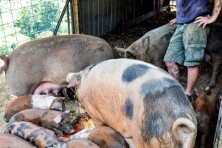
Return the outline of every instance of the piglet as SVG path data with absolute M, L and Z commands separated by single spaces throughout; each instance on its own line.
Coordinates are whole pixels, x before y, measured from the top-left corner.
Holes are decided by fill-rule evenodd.
M 3 148 L 36 148 L 35 146 L 28 142 L 22 139 L 17 136 L 9 134 L 0 134 L 0 147 Z
M 57 97 L 45 95 L 25 95 L 27 96 L 22 96 L 18 97 L 7 104 L 5 108 L 4 115 L 5 120 L 8 122 L 13 115 L 20 111 L 27 109 L 37 108 L 40 109 L 51 109 L 63 111 L 64 110 L 64 106 L 63 102 L 64 98 L 62 97 Z
M 43 127 L 41 127 L 29 122 L 24 122 L 20 121 L 22 122 L 15 122 L 9 125 L 7 131 L 11 134 L 15 135 L 27 141 L 32 143 L 39 148 L 54 147 L 59 144 L 62 145 L 58 138 L 53 131 L 50 130 Z
M 209 99 L 205 92 L 203 91 L 199 94 L 197 90 L 195 90 L 196 95 L 198 96 L 194 102 L 194 107 L 197 117 L 198 128 L 197 135 L 200 139 L 201 137 L 200 143 L 200 147 L 203 148 L 205 147 L 207 138 L 213 122 L 216 115 L 216 108 L 215 103 L 214 101 Z
M 94 143 L 100 147 L 113 148 L 128 148 L 129 146 L 124 137 L 119 133 L 110 127 L 106 126 L 100 126 L 89 129 L 84 129 L 79 132 L 75 134 L 70 136 L 70 137 L 66 139 L 64 138 L 59 140 L 67 141 L 71 142 L 72 140 L 76 140 L 80 138 L 85 138 L 89 140 Z
M 9 122 L 9 125 L 13 124 L 14 122 L 18 122 L 22 121 L 31 122 L 35 124 L 37 124 L 52 130 L 58 135 L 60 136 L 63 135 L 63 131 L 65 133 L 69 133 L 69 134 L 74 132 L 73 127 L 72 127 L 68 113 L 69 112 L 64 112 L 52 110 L 33 109 L 27 109 L 17 113 L 13 116 L 12 117 Z

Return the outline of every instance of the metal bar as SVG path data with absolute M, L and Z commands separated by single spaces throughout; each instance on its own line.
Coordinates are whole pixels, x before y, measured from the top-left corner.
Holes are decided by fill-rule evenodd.
M 68 8 L 68 3 L 69 5 L 70 0 L 67 0 L 62 12 L 60 16 L 59 20 L 53 33 L 53 35 L 54 37 L 57 33 L 63 18 L 67 8 Z
M 68 34 L 70 34 L 70 22 L 69 15 L 70 17 L 69 8 L 68 10 L 70 3 L 68 3 L 67 13 L 67 17 L 68 29 Z
M 71 0 L 70 3 L 71 17 L 71 24 L 72 30 L 72 34 L 74 34 L 75 30 L 74 21 L 74 17 L 73 13 L 74 15 L 73 6 L 73 0 Z

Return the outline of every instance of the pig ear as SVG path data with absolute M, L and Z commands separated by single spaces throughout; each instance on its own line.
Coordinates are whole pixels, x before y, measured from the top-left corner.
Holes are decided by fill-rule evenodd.
M 60 123 L 62 119 L 61 115 L 59 115 L 52 120 L 57 124 L 59 124 Z
M 143 48 L 142 46 L 143 49 L 148 49 L 150 44 L 150 36 L 148 36 L 142 40 L 142 44 Z
M 114 49 L 118 52 L 125 52 L 126 50 L 127 49 L 117 47 L 116 45 Z
M 126 57 L 129 58 L 135 59 L 139 59 L 139 56 L 137 52 L 133 51 L 127 51 L 126 53 Z
M 125 54 L 127 50 L 128 49 L 121 48 L 117 48 L 119 47 L 115 46 L 114 51 L 116 51 L 121 57 L 125 57 L 126 59 Z
M 70 84 L 66 87 L 75 87 L 79 85 L 81 80 L 81 74 L 79 73 L 68 73 L 66 79 L 66 81 Z
M 195 141 L 194 140 L 196 136 L 197 128 L 194 123 L 190 120 L 186 118 L 181 118 L 177 119 L 173 124 L 172 131 L 172 133 L 176 140 L 182 144 L 183 144 L 183 148 L 186 148 L 193 147 Z

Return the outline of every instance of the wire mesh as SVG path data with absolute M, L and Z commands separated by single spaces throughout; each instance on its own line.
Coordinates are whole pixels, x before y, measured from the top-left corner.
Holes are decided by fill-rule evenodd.
M 67 0 L 0 0 L 0 53 L 8 54 L 14 50 L 18 45 L 27 41 L 35 39 L 53 35 L 53 32 L 56 26 L 66 1 Z M 65 15 L 59 29 L 58 34 L 68 34 L 68 26 L 67 22 L 70 22 Z

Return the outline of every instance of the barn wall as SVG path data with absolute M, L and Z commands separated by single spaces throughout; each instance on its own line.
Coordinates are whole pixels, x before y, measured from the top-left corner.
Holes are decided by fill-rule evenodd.
M 154 5 L 155 0 L 79 0 L 79 25 L 80 33 L 89 34 L 97 36 L 100 36 L 104 34 L 113 30 L 116 26 L 121 24 L 124 25 L 130 25 L 141 22 L 142 21 L 155 14 L 155 3 Z

